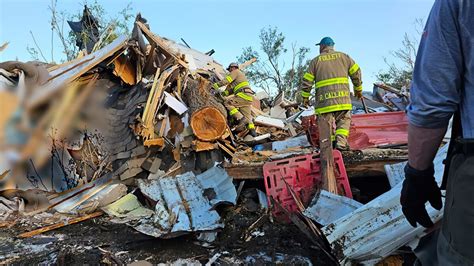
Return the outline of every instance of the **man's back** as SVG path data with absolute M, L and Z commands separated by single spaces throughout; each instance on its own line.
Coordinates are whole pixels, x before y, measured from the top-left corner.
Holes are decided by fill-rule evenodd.
M 464 138 L 474 138 L 474 13 L 474 2 L 459 0 L 454 1 L 440 0 L 435 3 L 432 10 L 422 38 L 418 52 L 411 90 L 412 102 L 408 108 L 408 115 L 411 121 L 415 126 L 433 128 L 445 126 L 454 112 L 460 107 Z
M 318 81 L 325 80 L 337 77 L 343 77 L 347 78 L 349 68 L 353 65 L 353 61 L 347 54 L 333 50 L 329 50 L 324 52 L 313 59 L 311 63 L 314 67 L 315 77 L 316 84 Z
M 434 4 L 427 22 L 417 55 L 411 91 L 411 102 L 407 110 L 409 119 L 408 136 L 408 159 L 400 199 L 402 210 L 408 221 L 413 226 L 419 224 L 425 227 L 432 227 L 433 223 L 427 213 L 425 205 L 428 201 L 433 208 L 440 210 L 442 206 L 442 198 L 440 189 L 434 178 L 433 158 L 441 143 L 450 119 L 456 111 L 460 110 L 463 133 L 461 137 L 452 138 L 446 166 L 450 165 L 447 177 L 444 215 L 439 235 L 432 235 L 430 239 L 437 242 L 430 245 L 426 242 L 422 242 L 415 252 L 423 265 L 474 265 L 474 249 L 472 245 L 474 238 L 472 231 L 474 227 L 474 69 L 474 2 L 466 0 L 437 0 Z
M 320 114 L 325 113 L 352 109 L 350 94 L 349 79 L 349 75 L 352 80 L 355 90 L 362 90 L 361 70 L 354 60 L 344 53 L 334 51 L 333 47 L 325 47 L 321 52 L 321 54 L 312 60 L 308 68 L 308 72 L 304 75 L 303 86 L 303 94 L 309 92 L 314 83 L 316 91 L 315 103 L 316 113 Z

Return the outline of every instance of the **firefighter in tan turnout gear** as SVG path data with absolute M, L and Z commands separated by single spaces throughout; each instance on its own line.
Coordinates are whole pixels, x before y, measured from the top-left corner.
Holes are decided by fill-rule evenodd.
M 340 150 L 349 150 L 348 136 L 350 127 L 352 106 L 351 101 L 349 83 L 349 76 L 354 86 L 354 90 L 355 94 L 358 98 L 362 98 L 362 90 L 361 71 L 358 65 L 347 55 L 343 53 L 334 51 L 334 41 L 328 37 L 324 37 L 318 45 L 320 46 L 320 55 L 313 59 L 310 64 L 308 70 L 304 75 L 301 93 L 301 98 L 307 107 L 311 93 L 312 87 L 315 86 L 315 112 L 317 116 L 317 122 L 319 130 L 319 137 L 321 172 L 323 189 L 333 193 L 338 194 L 338 188 L 336 182 L 334 171 L 333 141 L 336 141 L 336 148 Z M 334 123 L 337 127 L 334 129 Z
M 320 141 L 324 141 L 330 143 L 335 140 L 337 149 L 342 150 L 349 150 L 349 146 L 348 139 L 351 120 L 351 112 L 352 108 L 349 84 L 349 76 L 351 78 L 354 88 L 354 93 L 357 98 L 362 98 L 362 89 L 361 70 L 351 57 L 344 53 L 335 51 L 334 48 L 334 41 L 329 37 L 324 37 L 318 45 L 320 46 L 320 55 L 313 59 L 310 64 L 307 72 L 304 74 L 301 94 L 304 104 L 308 105 L 313 85 L 315 88 L 315 111 L 318 118 L 318 125 L 320 129 Z M 336 125 L 335 131 L 333 128 L 334 121 Z M 321 149 L 326 145 L 320 145 Z
M 213 84 L 213 88 L 217 90 L 219 88 L 223 86 L 227 86 L 223 93 L 224 97 L 224 105 L 232 117 L 239 122 L 237 128 L 247 127 L 251 136 L 256 137 L 255 125 L 253 123 L 253 118 L 251 110 L 251 106 L 253 101 L 253 96 L 255 93 L 251 90 L 250 85 L 244 73 L 239 69 L 239 65 L 236 63 L 231 63 L 227 69 L 230 73 L 224 79 Z

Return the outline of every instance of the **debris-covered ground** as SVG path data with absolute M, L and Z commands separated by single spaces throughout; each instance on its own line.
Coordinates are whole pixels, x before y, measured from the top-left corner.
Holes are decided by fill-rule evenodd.
M 218 234 L 216 241 L 209 243 L 197 240 L 196 235 L 186 235 L 170 239 L 159 239 L 141 234 L 127 225 L 111 223 L 107 217 L 100 217 L 78 224 L 70 225 L 42 235 L 24 239 L 14 237 L 20 233 L 30 230 L 36 226 L 28 219 L 0 229 L 0 259 L 3 263 L 12 264 L 56 264 L 65 265 L 110 263 L 115 264 L 131 263 L 135 261 L 146 261 L 153 264 L 159 263 L 174 262 L 179 259 L 197 263 L 207 263 L 211 259 L 218 265 L 241 264 L 273 264 L 278 263 L 304 265 L 331 265 L 331 261 L 316 247 L 312 245 L 307 237 L 295 226 L 270 221 L 268 213 L 260 207 L 253 189 L 243 190 L 240 204 L 235 207 L 224 207 L 221 211 L 225 226 Z

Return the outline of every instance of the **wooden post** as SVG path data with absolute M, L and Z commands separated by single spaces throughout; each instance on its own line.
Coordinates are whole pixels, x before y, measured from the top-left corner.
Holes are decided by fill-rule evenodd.
M 331 136 L 333 131 L 334 118 L 331 113 L 326 114 L 318 115 L 318 124 L 320 139 L 320 152 L 321 174 L 323 182 L 323 189 L 335 194 L 338 194 L 337 184 L 334 172 L 334 161 Z

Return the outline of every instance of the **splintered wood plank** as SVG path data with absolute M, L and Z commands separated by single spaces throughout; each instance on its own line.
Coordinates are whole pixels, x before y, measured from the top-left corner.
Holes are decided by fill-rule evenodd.
M 128 60 L 126 56 L 122 55 L 121 55 L 113 61 L 114 67 L 113 73 L 117 76 L 121 78 L 124 82 L 130 85 L 135 85 L 137 80 L 136 77 L 136 70 L 133 63 L 132 63 Z
M 46 232 L 60 228 L 61 228 L 68 225 L 77 223 L 97 217 L 102 215 L 103 213 L 102 211 L 98 211 L 81 217 L 74 218 L 67 221 L 63 221 L 52 225 L 47 226 L 31 231 L 18 235 L 18 237 L 25 238 L 31 237 Z
M 218 146 L 229 155 L 233 158 L 237 159 L 234 154 L 234 153 L 230 151 L 227 147 L 222 144 L 218 142 L 217 141 Z
M 33 94 L 29 97 L 26 105 L 28 110 L 31 110 L 40 105 L 50 100 L 53 95 L 59 91 L 66 88 L 69 83 L 81 76 L 94 67 L 125 47 L 127 41 L 126 36 L 120 36 L 104 48 L 86 56 L 77 61 L 77 63 L 73 65 L 66 65 L 54 70 L 49 73 L 51 77 L 55 77 L 36 89 L 35 89 Z
M 157 84 L 154 83 L 155 88 L 152 93 L 150 93 L 145 109 L 142 120 L 144 127 L 144 129 L 141 134 L 145 140 L 151 139 L 155 139 L 154 122 L 157 110 L 160 104 L 161 97 L 163 93 L 165 81 L 169 78 L 168 77 L 179 67 L 176 65 L 165 70 L 160 74 L 158 79 L 156 79 L 156 74 L 155 77 Z
M 216 144 L 214 143 L 197 140 L 195 140 L 194 142 L 193 140 L 194 150 L 197 152 L 212 150 L 216 149 Z
M 229 164 L 225 164 L 224 167 L 227 173 L 236 180 L 257 179 L 263 179 L 263 171 L 262 169 L 264 162 L 257 164 L 248 164 L 244 165 L 240 164 L 236 165 Z
M 166 57 L 172 57 L 177 63 L 186 68 L 188 68 L 188 64 L 179 58 L 179 54 L 177 55 L 170 50 L 169 48 L 162 39 L 162 38 L 156 35 L 149 30 L 146 26 L 146 25 L 139 21 L 135 22 L 140 29 L 141 29 L 143 33 L 150 43 L 155 43 L 162 51 L 165 55 L 169 55 Z
M 224 145 L 230 150 L 233 152 L 236 152 L 237 150 L 229 141 L 225 140 L 221 140 L 223 139 L 219 140 L 219 142 L 220 142 Z
M 162 138 L 155 138 L 157 139 L 145 140 L 144 142 L 144 146 L 148 147 L 153 146 L 163 146 L 164 144 L 164 139 Z
M 245 62 L 239 65 L 239 69 L 243 70 L 244 69 L 252 64 L 257 61 L 257 58 L 253 57 L 255 58 L 250 58 L 252 59 L 248 60 Z

